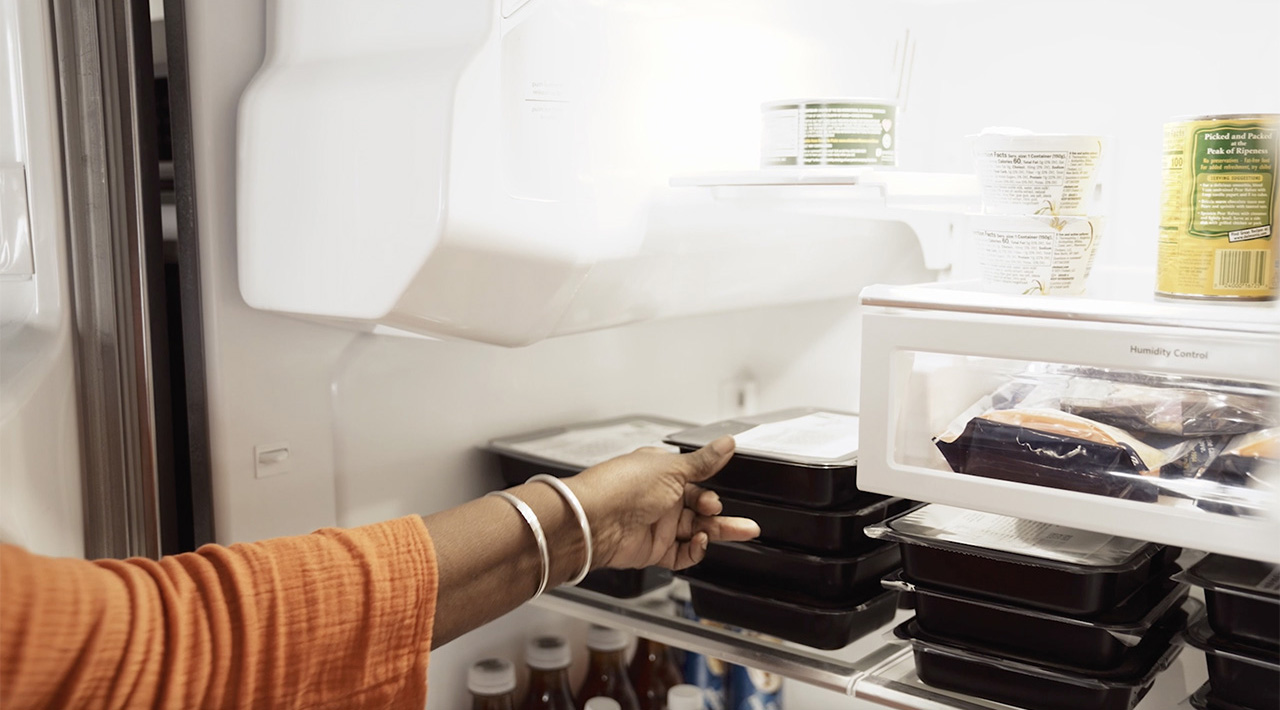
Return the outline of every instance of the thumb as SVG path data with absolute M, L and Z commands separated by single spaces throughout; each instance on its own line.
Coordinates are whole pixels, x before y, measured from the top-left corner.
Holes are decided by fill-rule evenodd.
M 683 455 L 687 464 L 686 482 L 698 482 L 703 481 L 711 477 L 721 470 L 730 459 L 735 449 L 735 440 L 730 436 L 723 436 L 712 441 L 705 446 L 695 451 Z

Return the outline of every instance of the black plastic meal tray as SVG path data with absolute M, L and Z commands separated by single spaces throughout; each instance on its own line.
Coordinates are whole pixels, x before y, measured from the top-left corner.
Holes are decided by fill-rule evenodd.
M 1203 588 L 1208 612 L 1208 622 L 1213 631 L 1221 637 L 1275 653 L 1280 647 L 1280 594 L 1274 591 L 1277 572 L 1280 568 L 1273 564 L 1221 555 L 1209 555 L 1180 575 L 1180 579 Z
M 896 610 L 897 593 L 878 589 L 872 596 L 837 606 L 814 606 L 795 604 L 726 588 L 699 578 L 694 568 L 681 574 L 689 581 L 693 609 L 697 616 L 824 650 L 839 649 L 864 636 L 875 632 L 892 620 Z
M 820 555 L 854 555 L 878 546 L 880 542 L 866 536 L 863 531 L 865 527 L 917 506 L 917 502 L 899 498 L 891 498 L 875 494 L 862 493 L 845 507 L 832 510 L 818 510 L 797 506 L 740 499 L 725 495 L 721 496 L 724 515 L 750 518 L 759 524 L 761 532 L 758 541 L 765 543 Z
M 904 582 L 915 590 L 906 596 L 915 597 L 916 621 L 924 633 L 954 642 L 961 642 L 993 654 L 1014 654 L 1033 661 L 1056 664 L 1078 669 L 1082 674 L 1092 670 L 1108 670 L 1120 667 L 1131 653 L 1142 653 L 1141 644 L 1153 640 L 1167 642 L 1170 634 L 1153 631 L 1187 596 L 1189 587 L 1162 576 L 1152 580 L 1116 607 L 1088 620 L 1030 610 L 1012 605 L 975 599 L 945 591 L 932 589 L 896 575 L 885 582 L 891 589 Z
M 655 566 L 638 569 L 600 569 L 590 572 L 578 586 L 583 589 L 618 598 L 634 598 L 669 584 L 673 579 L 673 573 L 666 568 Z
M 827 509 L 846 506 L 853 503 L 862 494 L 857 487 L 857 466 L 824 466 L 795 463 L 736 453 L 721 471 L 701 485 L 716 491 L 743 498 L 818 509 Z M 697 449 L 691 446 L 676 444 L 683 454 Z
M 955 472 L 1031 485 L 1154 503 L 1158 497 L 1158 487 L 1143 479 L 1144 465 L 1133 450 L 1121 445 L 1111 445 L 1049 433 L 1026 427 L 976 417 L 967 423 L 963 432 L 954 442 L 935 440 L 935 444 Z
M 524 453 L 517 450 L 518 444 L 544 439 L 572 431 L 590 432 L 594 428 L 631 422 L 640 422 L 663 425 L 673 428 L 693 426 L 686 422 L 645 414 L 636 414 L 595 421 L 583 424 L 550 428 L 492 440 L 486 448 L 498 458 L 500 475 L 507 486 L 521 485 L 534 475 L 546 473 L 557 477 L 568 477 L 585 470 L 583 466 L 572 465 L 563 461 Z
M 1119 667 L 1111 671 L 1083 673 L 985 654 L 972 649 L 950 644 L 921 630 L 913 618 L 893 630 L 898 637 L 909 640 L 913 646 L 917 675 L 927 685 L 1012 705 L 1027 710 L 1132 710 L 1150 690 L 1158 674 L 1173 662 L 1181 648 L 1168 642 L 1148 644 L 1141 654 L 1133 654 Z
M 1246 710 L 1240 706 L 1230 703 L 1225 702 L 1213 696 L 1211 684 L 1206 681 L 1189 699 L 1191 706 L 1197 710 Z
M 1136 553 L 1134 560 L 1122 567 L 1095 567 L 1053 563 L 1034 557 L 1004 552 L 990 557 L 962 551 L 903 543 L 902 566 L 908 578 L 927 584 L 971 595 L 1038 609 L 1044 609 L 1081 617 L 1088 617 L 1113 608 L 1155 576 L 1166 575 L 1181 549 L 1148 543 Z
M 895 544 L 881 542 L 877 547 L 850 557 L 817 556 L 753 542 L 738 543 L 712 543 L 708 548 L 706 556 L 697 569 L 700 578 L 729 588 L 799 604 L 829 605 L 846 603 L 850 600 L 864 598 L 879 591 L 881 579 L 899 566 L 900 552 Z
M 1213 634 L 1205 619 L 1188 627 L 1184 636 L 1191 645 L 1205 652 L 1210 686 L 1210 698 L 1248 710 L 1274 710 L 1280 706 L 1280 654 L 1264 652 Z

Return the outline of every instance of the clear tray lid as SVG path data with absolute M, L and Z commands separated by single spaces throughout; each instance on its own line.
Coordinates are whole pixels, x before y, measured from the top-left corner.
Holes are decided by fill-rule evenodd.
M 1021 564 L 1050 567 L 1078 573 L 1117 572 L 1136 568 L 1161 549 L 1156 545 L 1138 540 L 1006 516 L 935 504 L 930 504 L 866 528 L 865 533 L 871 537 L 941 549 Z
M 1235 643 L 1214 634 L 1206 618 L 1200 618 L 1188 624 L 1180 639 L 1208 654 L 1266 669 L 1275 672 L 1280 672 L 1280 660 L 1274 655 Z
M 956 594 L 945 590 L 935 589 L 906 579 L 900 570 L 884 578 L 881 586 L 902 592 L 946 599 L 1022 617 L 1042 619 L 1058 623 L 1103 631 L 1127 647 L 1137 646 L 1150 629 L 1188 597 L 1188 585 L 1174 582 L 1167 579 L 1156 579 L 1117 606 L 1092 619 L 1081 619 L 1066 615 Z
M 1118 667 L 1109 671 L 1091 670 L 1086 672 L 1063 666 L 1025 661 L 1012 657 L 996 656 L 962 643 L 943 642 L 928 637 L 919 630 L 913 617 L 895 628 L 893 633 L 898 639 L 909 642 L 915 650 L 983 664 L 1018 673 L 1083 687 L 1104 689 L 1121 688 L 1140 688 L 1146 686 L 1160 673 L 1169 667 L 1181 651 L 1180 644 L 1168 644 L 1155 659 L 1132 656 Z M 1190 618 L 1202 614 L 1203 606 L 1197 600 L 1187 599 L 1182 602 L 1181 608 Z
M 1209 590 L 1280 604 L 1280 565 L 1217 554 L 1210 554 L 1177 576 L 1178 579 Z
M 814 468 L 843 468 L 857 465 L 858 456 L 858 415 L 820 408 L 793 408 L 754 416 L 736 418 L 673 433 L 665 441 L 679 446 L 699 448 L 722 436 L 734 436 L 738 453 L 746 457 Z
M 642 447 L 653 446 L 674 450 L 675 448 L 663 443 L 663 439 L 673 433 L 690 427 L 690 423 L 642 414 L 624 416 L 572 425 L 550 428 L 524 434 L 490 440 L 486 448 L 490 451 L 532 463 L 574 469 L 584 469 Z

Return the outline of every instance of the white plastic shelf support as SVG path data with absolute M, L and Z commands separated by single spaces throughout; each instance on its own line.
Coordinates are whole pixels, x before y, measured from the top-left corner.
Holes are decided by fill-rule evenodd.
M 672 188 L 698 188 L 710 190 L 715 199 L 727 202 L 737 201 L 769 205 L 780 210 L 797 213 L 906 223 L 919 240 L 926 268 L 937 271 L 950 267 L 954 260 L 953 250 L 962 215 L 980 207 L 980 194 L 976 176 L 967 174 L 910 172 L 863 168 L 804 167 L 712 172 L 675 176 L 668 181 Z

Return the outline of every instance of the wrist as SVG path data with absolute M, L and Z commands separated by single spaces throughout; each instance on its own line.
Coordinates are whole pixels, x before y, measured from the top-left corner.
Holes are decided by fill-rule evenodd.
M 608 567 L 616 551 L 619 547 L 622 538 L 618 512 L 613 501 L 597 493 L 597 487 L 593 486 L 580 474 L 563 480 L 578 499 L 584 510 L 591 529 L 593 554 L 592 570 Z
M 524 484 L 512 490 L 536 512 L 547 539 L 549 562 L 549 577 L 548 588 L 554 588 L 577 576 L 581 570 L 586 554 L 586 549 L 579 524 L 572 510 L 556 490 L 546 484 L 534 482 Z

